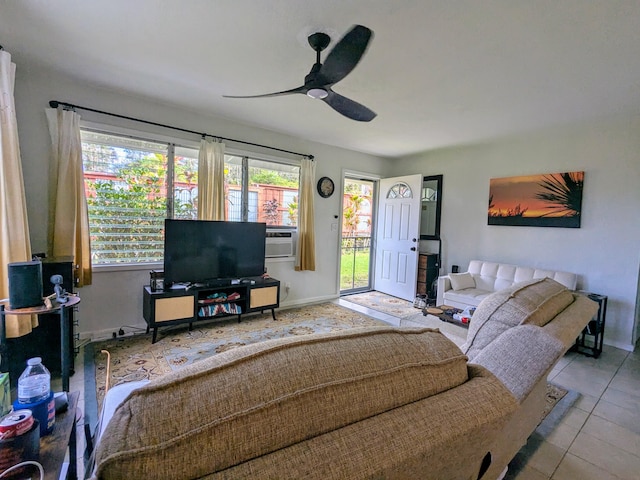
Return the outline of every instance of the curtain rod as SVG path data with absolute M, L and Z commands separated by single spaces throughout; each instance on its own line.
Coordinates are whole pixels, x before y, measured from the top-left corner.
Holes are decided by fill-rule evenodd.
M 164 124 L 122 115 L 81 106 L 59 101 L 51 100 L 48 105 L 52 108 L 57 108 L 61 105 L 63 108 L 78 109 L 96 113 L 147 124 L 175 130 L 191 134 L 200 135 L 203 139 L 207 136 L 242 144 L 254 146 L 305 157 L 314 160 L 314 156 L 312 155 L 300 153 L 260 144 L 229 138 L 191 130 Z

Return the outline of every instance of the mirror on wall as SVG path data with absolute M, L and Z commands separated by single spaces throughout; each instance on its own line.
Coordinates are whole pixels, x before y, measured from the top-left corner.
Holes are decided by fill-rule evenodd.
M 422 201 L 421 206 L 421 219 L 420 238 L 427 240 L 440 240 L 441 209 L 442 189 L 443 175 L 423 176 L 423 182 L 421 196 Z

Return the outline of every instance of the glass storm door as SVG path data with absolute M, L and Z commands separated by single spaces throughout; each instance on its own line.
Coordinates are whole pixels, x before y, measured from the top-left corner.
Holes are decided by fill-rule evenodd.
M 340 294 L 371 290 L 372 229 L 374 189 L 375 185 L 374 181 L 345 177 L 344 181 L 341 238 L 340 273 Z

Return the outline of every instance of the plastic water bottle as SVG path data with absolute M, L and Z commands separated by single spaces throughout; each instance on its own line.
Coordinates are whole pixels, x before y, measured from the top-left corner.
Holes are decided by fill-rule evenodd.
M 27 367 L 18 379 L 18 402 L 27 404 L 34 403 L 47 399 L 50 394 L 50 373 L 47 368 L 43 365 L 41 357 L 36 357 L 27 360 Z

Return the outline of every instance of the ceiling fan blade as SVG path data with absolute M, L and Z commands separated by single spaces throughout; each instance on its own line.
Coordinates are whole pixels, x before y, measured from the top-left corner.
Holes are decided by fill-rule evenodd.
M 354 69 L 364 54 L 374 33 L 368 28 L 361 25 L 355 25 L 335 46 L 327 56 L 320 70 L 321 76 L 326 80 L 328 84 L 334 84 L 341 80 Z
M 374 119 L 377 114 L 368 108 L 348 98 L 336 93 L 329 89 L 327 89 L 328 97 L 321 99 L 339 113 L 353 120 L 364 122 L 368 122 Z
M 298 93 L 306 94 L 309 88 L 303 86 L 292 89 L 278 92 L 266 94 L 255 95 L 249 96 L 241 96 L 223 95 L 224 98 L 254 98 L 271 97 L 280 96 Z

